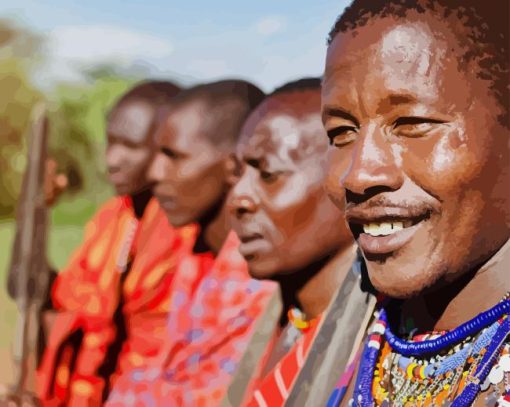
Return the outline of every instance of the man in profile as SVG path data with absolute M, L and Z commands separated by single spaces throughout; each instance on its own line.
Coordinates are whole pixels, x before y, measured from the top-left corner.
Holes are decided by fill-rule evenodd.
M 286 84 L 270 94 L 250 116 L 243 128 L 242 136 L 237 148 L 240 165 L 240 175 L 230 194 L 230 204 L 233 226 L 241 241 L 239 249 L 247 261 L 250 273 L 254 278 L 278 282 L 282 306 L 276 319 L 265 318 L 265 324 L 270 325 L 265 348 L 251 374 L 252 378 L 245 389 L 243 406 L 267 405 L 275 407 L 284 405 L 310 349 L 320 331 L 325 311 L 350 272 L 356 257 L 356 247 L 344 220 L 343 213 L 332 204 L 323 187 L 326 171 L 326 161 L 323 156 L 328 147 L 320 117 L 320 78 L 308 78 Z M 238 405 L 235 400 L 230 400 L 231 405 Z M 241 386 L 235 381 L 232 386 Z
M 180 88 L 168 82 L 145 82 L 136 86 L 119 99 L 108 116 L 106 158 L 110 180 L 115 188 L 117 195 L 102 206 L 86 227 L 83 243 L 74 253 L 66 268 L 59 273 L 52 287 L 51 299 L 56 312 L 55 322 L 49 336 L 38 375 L 38 395 L 44 405 L 74 405 L 82 403 L 99 406 L 108 391 L 113 372 L 143 364 L 147 358 L 157 352 L 166 323 L 168 307 L 163 300 L 168 296 L 177 257 L 191 249 L 193 242 L 186 230 L 177 231 L 169 225 L 164 214 L 152 197 L 151 184 L 145 174 L 155 152 L 153 126 L 160 109 L 178 94 Z
M 261 284 L 251 279 L 247 272 L 246 264 L 237 251 L 238 240 L 232 235 L 228 212 L 225 203 L 230 187 L 232 157 L 244 120 L 263 98 L 263 93 L 251 83 L 237 80 L 224 80 L 194 87 L 181 93 L 162 116 L 156 130 L 158 152 L 149 170 L 149 178 L 154 184 L 154 193 L 172 225 L 179 228 L 197 224 L 198 232 L 192 253 L 180 262 L 172 290 L 166 343 L 150 366 L 128 372 L 119 378 L 107 402 L 107 406 L 125 406 L 130 404 L 195 406 L 218 405 L 223 397 L 235 367 L 246 347 L 254 329 L 253 321 L 258 318 L 268 301 L 273 285 Z

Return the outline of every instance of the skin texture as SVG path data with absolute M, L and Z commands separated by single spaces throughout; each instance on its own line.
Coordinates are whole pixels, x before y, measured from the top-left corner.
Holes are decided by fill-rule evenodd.
M 107 126 L 107 144 L 106 159 L 108 170 L 109 180 L 113 184 L 118 195 L 133 195 L 148 188 L 149 184 L 146 175 L 147 170 L 155 153 L 155 148 L 152 136 L 152 125 L 155 113 L 153 108 L 148 102 L 133 99 L 116 106 L 109 116 Z
M 248 262 L 250 274 L 258 279 L 274 279 L 280 281 L 283 290 L 287 289 L 302 277 L 306 282 L 298 288 L 298 298 L 307 315 L 317 314 L 327 306 L 329 295 L 333 293 L 340 282 L 338 267 L 332 269 L 322 264 L 313 264 L 341 248 L 352 247 L 352 239 L 340 212 L 329 200 L 323 186 L 326 164 L 321 157 L 328 148 L 320 118 L 320 90 L 308 90 L 296 92 L 279 94 L 269 97 L 254 111 L 245 124 L 237 151 L 238 159 L 241 164 L 241 174 L 229 197 L 229 205 L 232 216 L 232 225 L 241 240 L 240 251 Z M 324 301 L 317 301 L 322 294 Z M 314 280 L 322 282 L 315 285 Z M 286 284 L 287 279 L 293 283 Z
M 177 227 L 194 222 L 200 222 L 214 206 L 222 202 L 227 191 L 226 174 L 226 161 L 229 155 L 214 146 L 205 135 L 215 129 L 205 124 L 211 122 L 207 120 L 208 110 L 207 105 L 199 99 L 195 99 L 174 109 L 163 117 L 156 131 L 156 142 L 158 151 L 149 171 L 149 179 L 155 184 L 153 191 L 167 215 L 170 222 Z
M 323 122 L 333 145 L 330 152 L 330 171 L 327 186 L 334 202 L 341 202 L 344 187 L 347 201 L 346 218 L 366 257 L 371 282 L 382 293 L 399 298 L 413 298 L 415 319 L 429 322 L 429 328 L 450 329 L 495 304 L 510 288 L 508 275 L 477 274 L 478 268 L 506 242 L 510 234 L 510 212 L 508 186 L 510 182 L 508 132 L 496 119 L 503 110 L 489 90 L 490 83 L 477 77 L 476 64 L 459 66 L 458 61 L 462 52 L 454 32 L 460 32 L 461 28 L 451 29 L 453 22 L 437 21 L 428 15 L 408 13 L 406 21 L 378 18 L 352 32 L 338 33 L 328 50 L 322 96 Z M 383 220 L 410 220 L 418 224 L 399 233 L 399 242 L 392 247 L 378 238 L 368 239 L 360 224 Z M 344 171 L 344 158 L 350 162 Z

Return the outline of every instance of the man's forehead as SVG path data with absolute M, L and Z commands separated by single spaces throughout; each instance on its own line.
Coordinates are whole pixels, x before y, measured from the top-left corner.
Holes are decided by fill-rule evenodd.
M 209 142 L 206 132 L 211 130 L 207 128 L 210 122 L 210 109 L 208 105 L 199 99 L 193 99 L 181 105 L 172 106 L 163 119 L 163 123 L 162 127 L 158 132 L 158 139 L 168 145 L 181 150 L 189 150 L 200 144 Z
M 154 118 L 154 109 L 149 103 L 141 101 L 132 101 L 116 107 L 111 113 L 107 122 L 107 133 L 112 136 L 119 138 L 124 138 L 129 141 L 136 143 L 144 142 Z
M 427 24 L 419 22 L 411 24 L 407 23 L 396 23 L 388 28 L 392 19 L 381 19 L 376 23 L 382 26 L 371 32 L 368 27 L 361 27 L 355 36 L 350 33 L 340 33 L 333 42 L 328 52 L 323 91 L 323 102 L 341 95 L 343 99 L 357 99 L 359 95 L 352 92 L 354 87 L 366 98 L 382 94 L 375 89 L 385 89 L 386 95 L 403 95 L 407 97 L 428 101 L 436 98 L 441 77 L 440 73 L 445 67 L 445 56 L 446 44 L 442 40 L 435 38 Z M 375 65 L 378 70 L 372 70 Z
M 290 115 L 280 114 L 268 117 L 261 121 L 253 128 L 253 132 L 248 135 L 245 134 L 238 148 L 238 154 L 242 157 L 257 158 L 261 158 L 268 155 L 274 155 L 285 161 L 296 161 L 308 155 L 319 146 L 327 145 L 327 141 L 321 123 L 319 112 L 315 112 L 299 118 Z

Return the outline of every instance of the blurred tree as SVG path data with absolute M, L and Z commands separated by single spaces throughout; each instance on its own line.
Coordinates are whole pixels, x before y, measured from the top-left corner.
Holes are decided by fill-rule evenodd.
M 135 80 L 135 76 L 126 74 L 114 66 L 101 65 L 87 68 L 83 73 L 84 80 L 79 83 L 57 84 L 51 94 L 46 95 L 50 113 L 50 152 L 57 160 L 60 170 L 68 175 L 71 187 L 69 193 L 64 195 L 52 216 L 57 223 L 65 223 L 80 224 L 93 213 L 98 203 L 107 198 L 111 192 L 104 175 L 105 116 L 113 103 Z M 28 128 L 32 106 L 39 100 L 45 99 L 39 90 L 32 84 L 32 74 L 44 61 L 44 39 L 24 27 L 19 26 L 7 20 L 0 20 L 0 103 L 0 219 L 14 216 L 16 202 L 20 189 L 26 158 L 25 134 Z
M 99 69 L 85 73 L 87 81 L 81 84 L 62 84 L 57 86 L 53 97 L 55 101 L 50 119 L 51 126 L 50 135 L 50 150 L 56 159 L 61 169 L 68 174 L 70 181 L 69 193 L 61 199 L 53 214 L 53 221 L 58 224 L 75 223 L 81 223 L 90 217 L 95 210 L 98 204 L 111 195 L 111 190 L 105 176 L 104 149 L 106 143 L 105 128 L 106 116 L 116 99 L 130 87 L 134 79 L 122 78 L 115 75 L 113 69 Z M 80 194 L 74 194 L 78 189 Z
M 24 136 L 33 104 L 42 98 L 40 92 L 31 84 L 30 77 L 31 69 L 39 58 L 39 51 L 42 43 L 40 38 L 26 29 L 16 26 L 5 20 L 0 20 L 0 90 L 0 156 L 0 218 L 8 217 L 13 215 L 15 202 L 19 193 L 22 175 L 25 167 L 25 149 Z
M 83 80 L 73 83 L 57 83 L 44 97 L 31 81 L 36 69 L 40 69 L 51 55 L 46 52 L 44 38 L 7 20 L 0 20 L 0 105 L 0 219 L 13 217 L 26 161 L 25 133 L 28 127 L 32 107 L 37 101 L 45 99 L 48 105 L 50 130 L 49 143 L 50 154 L 56 159 L 60 170 L 68 175 L 71 187 L 62 197 L 52 212 L 53 224 L 83 224 L 94 212 L 97 206 L 112 194 L 105 176 L 105 162 L 104 157 L 106 116 L 117 98 L 138 80 L 150 76 L 150 70 L 142 65 L 123 66 L 104 64 L 83 68 L 82 73 Z

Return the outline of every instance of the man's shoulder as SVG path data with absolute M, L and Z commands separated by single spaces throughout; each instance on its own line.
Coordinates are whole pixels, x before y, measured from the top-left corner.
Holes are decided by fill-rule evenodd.
M 110 212 L 117 212 L 121 210 L 131 210 L 132 206 L 129 196 L 114 196 L 103 203 L 97 208 L 96 214 L 100 214 Z
M 98 223 L 97 222 L 103 223 L 118 217 L 118 215 L 124 211 L 132 211 L 132 207 L 130 202 L 129 197 L 121 196 L 116 196 L 109 199 L 100 205 L 93 216 L 90 220 L 90 222 Z

